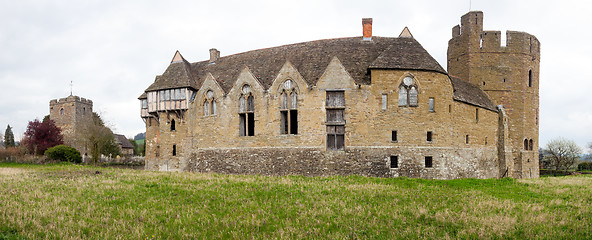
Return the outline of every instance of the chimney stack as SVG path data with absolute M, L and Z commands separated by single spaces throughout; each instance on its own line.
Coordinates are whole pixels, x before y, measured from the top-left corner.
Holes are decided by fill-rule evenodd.
M 372 39 L 372 18 L 364 18 L 362 19 L 363 29 L 363 40 L 366 41 L 371 41 Z
M 216 50 L 218 49 L 213 48 L 209 50 L 210 52 L 210 56 L 209 63 L 214 63 L 219 59 L 220 55 L 220 51 Z

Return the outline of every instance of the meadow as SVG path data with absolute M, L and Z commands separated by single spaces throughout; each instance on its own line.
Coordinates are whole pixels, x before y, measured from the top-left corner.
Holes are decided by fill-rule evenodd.
M 387 179 L 356 176 L 308 177 L 296 176 L 255 176 L 158 172 L 138 170 L 106 168 L 66 164 L 34 165 L 0 163 L 0 239 L 274 239 L 533 239 L 592 239 L 592 176 L 588 175 L 526 179 L 486 179 L 432 180 L 401 178 Z

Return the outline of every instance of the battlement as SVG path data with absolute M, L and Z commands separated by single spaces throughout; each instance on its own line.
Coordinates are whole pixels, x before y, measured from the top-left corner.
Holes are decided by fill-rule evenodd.
M 540 43 L 536 37 L 528 33 L 516 31 L 506 31 L 505 36 L 506 42 L 502 41 L 503 34 L 499 31 L 483 31 L 483 12 L 479 11 L 474 11 L 466 14 L 461 17 L 461 24 L 457 25 L 452 28 L 452 38 L 449 42 L 449 51 L 453 57 L 465 54 L 468 52 L 506 53 L 514 53 L 531 55 L 535 58 L 538 58 L 540 51 Z
M 57 104 L 72 103 L 76 102 L 85 104 L 92 105 L 93 104 L 92 100 L 87 99 L 79 97 L 80 96 L 72 96 L 72 95 L 65 98 L 55 99 L 50 100 L 50 106 L 57 105 Z

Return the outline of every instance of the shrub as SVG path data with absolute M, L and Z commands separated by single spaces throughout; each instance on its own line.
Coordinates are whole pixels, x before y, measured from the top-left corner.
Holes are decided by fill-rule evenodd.
M 592 171 L 592 162 L 583 162 L 579 164 L 578 165 L 577 170 L 580 171 Z
M 16 146 L 18 147 L 9 147 L 5 149 L 1 147 L 0 148 L 0 162 L 17 162 L 23 159 L 25 155 L 26 149 L 20 146 Z
M 50 148 L 45 151 L 44 155 L 51 159 L 62 161 L 66 161 L 76 163 L 80 163 L 82 162 L 82 158 L 80 152 L 74 148 L 69 146 L 63 145 L 59 145 Z

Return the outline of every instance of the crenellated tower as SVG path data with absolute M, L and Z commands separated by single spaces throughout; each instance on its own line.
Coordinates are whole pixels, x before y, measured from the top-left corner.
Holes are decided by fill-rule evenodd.
M 87 149 L 81 136 L 81 135 L 84 130 L 84 124 L 92 121 L 93 113 L 93 103 L 91 100 L 71 95 L 67 97 L 59 99 L 54 99 L 50 101 L 50 117 L 61 130 L 64 138 L 64 144 L 71 146 L 77 149 L 83 156 L 87 153 Z
M 499 144 L 500 152 L 500 176 L 506 176 L 518 178 L 539 177 L 538 145 L 539 115 L 539 84 L 540 44 L 535 36 L 523 32 L 509 31 L 505 33 L 506 41 L 502 40 L 502 33 L 498 31 L 483 31 L 483 13 L 479 11 L 473 11 L 461 16 L 461 25 L 452 27 L 452 39 L 449 40 L 447 65 L 449 74 L 473 83 L 486 92 L 495 103 L 503 108 L 500 124 L 499 134 L 503 135 Z

